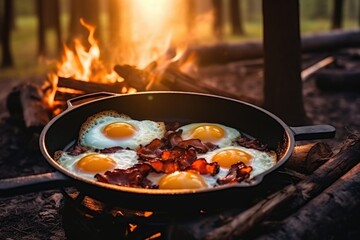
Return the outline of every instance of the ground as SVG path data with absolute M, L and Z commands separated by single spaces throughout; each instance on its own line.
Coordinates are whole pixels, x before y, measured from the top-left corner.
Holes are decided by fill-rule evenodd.
M 14 197 L 0 199 L 0 239 L 49 239 L 56 240 L 65 238 L 61 217 L 62 196 L 59 190 L 50 190 L 36 193 L 31 193 Z M 23 80 L 9 81 L 0 82 L 0 95 L 1 99 L 0 112 L 1 119 L 0 124 L 0 178 L 8 178 L 48 172 L 52 170 L 41 155 L 37 146 L 38 133 L 30 132 L 9 116 L 6 110 L 6 97 L 12 87 Z M 351 91 L 324 91 L 316 87 L 316 78 L 314 76 L 305 80 L 303 86 L 304 103 L 307 116 L 311 119 L 313 124 L 331 124 L 337 129 L 336 138 L 323 140 L 334 148 L 338 147 L 349 135 L 360 131 L 360 92 L 358 88 Z M 235 63 L 225 65 L 208 67 L 200 69 L 199 73 L 204 81 L 215 86 L 220 86 L 226 91 L 236 94 L 244 94 L 255 98 L 262 94 L 262 74 L 257 65 L 247 68 L 241 63 Z M 34 77 L 38 82 L 40 77 Z

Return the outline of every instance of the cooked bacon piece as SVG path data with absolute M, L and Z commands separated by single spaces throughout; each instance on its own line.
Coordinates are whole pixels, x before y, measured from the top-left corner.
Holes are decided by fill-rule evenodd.
M 115 169 L 111 171 L 107 171 L 103 174 L 96 174 L 95 177 L 98 181 L 123 186 L 135 187 L 146 188 L 156 188 L 158 187 L 151 182 L 151 181 L 146 178 L 147 175 L 151 169 L 151 167 L 145 164 L 138 164 L 133 167 L 126 169 Z
M 179 166 L 175 160 L 170 160 L 164 161 L 157 159 L 150 160 L 150 161 L 146 163 L 149 164 L 155 172 L 160 173 L 171 173 L 176 171 L 180 171 Z
M 120 150 L 124 149 L 124 148 L 120 146 L 116 146 L 116 147 L 105 148 L 100 150 L 100 153 L 104 153 L 105 154 L 110 153 L 114 153 Z
M 177 130 L 179 131 L 170 131 L 166 132 L 165 136 L 165 140 L 166 138 L 168 144 L 170 147 L 174 147 L 178 145 L 181 141 L 183 141 L 182 137 L 181 136 L 182 130 Z
M 221 185 L 231 183 L 241 182 L 242 181 L 250 176 L 250 172 L 252 171 L 252 167 L 251 166 L 247 166 L 242 162 L 238 162 L 240 163 L 233 164 L 229 170 L 229 173 L 223 178 L 221 178 L 217 179 L 217 183 Z
M 255 139 L 251 139 L 245 136 L 240 136 L 236 141 L 239 145 L 244 147 L 256 149 L 262 151 L 266 151 L 268 150 L 268 146 L 265 144 L 263 144 L 259 141 Z
M 181 127 L 181 124 L 178 122 L 166 122 L 165 125 L 166 130 L 169 131 L 174 131 L 180 127 Z
M 187 148 L 191 147 L 195 148 L 197 152 L 201 153 L 205 153 L 209 150 L 207 146 L 198 139 L 191 139 L 187 140 L 183 140 L 176 145 L 182 148 Z
M 162 140 L 158 139 L 155 139 L 145 146 L 141 146 L 137 151 L 137 155 L 139 156 L 139 159 L 143 160 L 152 159 L 160 157 L 163 151 L 162 148 L 164 148 L 165 144 Z
M 153 168 L 155 172 L 161 173 L 159 172 L 171 173 L 175 171 L 182 171 L 186 169 L 191 166 L 191 165 L 196 159 L 196 152 L 192 149 L 184 149 L 177 147 L 173 148 L 175 149 L 169 150 L 164 150 L 162 155 L 161 158 L 155 158 L 147 161 Z
M 217 162 L 209 163 L 203 158 L 202 158 L 195 160 L 191 165 L 191 169 L 198 171 L 201 174 L 209 174 L 214 176 L 215 175 L 219 173 L 220 167 L 218 163 Z
M 78 145 L 75 145 L 77 146 L 74 146 L 73 150 L 67 153 L 69 154 L 67 155 L 76 156 L 89 150 L 91 148 L 82 146 Z

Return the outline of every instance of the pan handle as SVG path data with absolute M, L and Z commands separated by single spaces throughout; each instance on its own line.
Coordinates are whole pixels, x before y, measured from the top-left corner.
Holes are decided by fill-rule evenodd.
M 100 98 L 112 96 L 119 95 L 115 93 L 105 92 L 94 92 L 96 93 L 91 93 L 87 94 L 72 98 L 67 100 L 67 107 L 70 108 L 74 106 L 88 101 Z M 76 103 L 77 101 L 77 104 Z
M 312 125 L 310 126 L 306 126 L 290 127 L 290 128 L 293 132 L 295 140 L 295 141 L 308 140 L 320 139 L 333 138 L 335 135 L 336 131 L 335 127 L 334 127 L 330 125 Z
M 8 197 L 39 191 L 48 190 L 61 187 L 67 187 L 72 185 L 73 183 L 70 178 L 67 177 L 59 172 L 49 172 L 51 173 L 46 173 L 28 176 L 12 178 L 4 179 L 0 179 L 0 197 Z

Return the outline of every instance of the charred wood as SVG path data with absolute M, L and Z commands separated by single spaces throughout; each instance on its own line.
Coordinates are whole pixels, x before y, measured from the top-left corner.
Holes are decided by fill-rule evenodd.
M 147 86 L 153 82 L 155 77 L 151 72 L 151 71 L 139 69 L 133 66 L 127 65 L 115 65 L 114 70 L 118 75 L 125 79 L 125 82 L 130 86 L 134 88 L 138 91 L 143 91 L 147 90 Z
M 357 203 L 360 196 L 360 164 L 357 165 L 314 199 L 313 199 L 300 210 L 284 220 L 280 225 L 280 228 L 274 232 L 257 238 L 265 240 L 269 239 L 327 239 L 325 238 L 333 239 L 335 235 L 337 239 L 350 239 L 348 233 L 343 229 L 347 227 L 343 225 L 347 223 L 351 224 L 352 219 L 355 219 L 360 210 Z M 316 226 L 316 230 L 314 232 L 314 226 Z
M 126 85 L 125 84 L 121 82 L 109 83 L 103 83 L 84 81 L 71 78 L 69 78 L 59 77 L 57 86 L 61 88 L 67 88 L 81 91 L 85 93 L 103 92 L 101 91 L 107 92 L 120 93 L 122 88 Z
M 360 71 L 355 69 L 323 69 L 314 75 L 317 88 L 322 90 L 333 91 L 349 91 L 360 92 Z
M 49 110 L 47 106 L 43 101 L 44 97 L 39 87 L 29 83 L 24 83 L 14 88 L 12 92 L 8 95 L 7 100 L 7 107 L 10 114 L 13 118 L 23 121 L 26 128 L 40 129 L 48 123 L 50 119 L 50 114 Z
M 333 153 L 329 145 L 323 142 L 318 142 L 316 143 L 311 143 L 295 147 L 294 151 L 290 159 L 284 164 L 285 168 L 290 169 L 299 173 L 309 175 L 321 165 L 324 164 Z
M 291 184 L 256 204 L 252 207 L 228 220 L 224 225 L 214 229 L 206 235 L 206 239 L 219 239 L 220 235 L 222 239 L 230 239 L 241 236 L 272 214 L 275 210 L 282 211 L 288 215 L 296 211 L 318 195 L 342 176 L 359 163 L 360 159 L 360 139 L 357 135 L 350 139 L 343 145 L 340 151 L 317 169 L 307 178 L 295 184 Z M 307 224 L 297 225 L 293 225 L 294 228 L 299 228 L 298 231 L 303 232 L 312 231 L 314 226 L 310 220 Z M 345 189 L 344 182 L 340 179 L 337 184 L 332 185 L 333 192 L 340 192 Z M 324 208 L 329 208 L 324 211 L 330 211 L 338 205 L 335 201 L 333 205 L 320 205 Z M 271 239 L 293 239 L 292 230 L 286 232 L 287 236 L 284 238 L 268 238 Z M 311 215 L 319 209 L 319 205 L 314 205 L 311 211 L 307 211 L 305 215 Z M 319 213 L 318 217 L 327 218 L 327 215 L 320 215 Z M 352 186 L 356 186 L 358 179 L 356 179 Z M 357 201 L 356 194 L 353 201 Z M 288 220 L 285 217 L 284 223 Z M 343 203 L 346 204 L 347 200 Z M 264 239 L 267 239 L 265 235 Z
M 244 208 L 226 211 L 223 211 L 221 215 L 213 216 L 196 220 L 186 224 L 176 226 L 175 231 L 177 235 L 182 236 L 178 239 L 184 238 L 189 239 L 227 239 L 234 236 L 238 236 L 256 226 L 272 212 L 276 206 L 283 204 L 295 194 L 297 190 L 295 185 L 291 184 L 292 185 L 287 185 L 273 194 L 268 196 L 263 201 L 256 200 L 249 209 Z M 295 147 L 294 153 L 288 161 L 286 167 L 291 169 L 296 164 L 303 164 L 311 159 L 318 164 L 315 156 L 320 156 L 323 158 L 333 153 L 328 149 L 328 145 L 325 143 L 318 143 L 316 144 L 309 144 L 299 147 L 300 146 Z M 294 168 L 293 172 L 298 168 Z
M 172 68 L 168 68 L 164 73 L 161 79 L 162 84 L 172 90 L 194 92 L 211 94 L 218 95 L 235 99 L 251 103 L 258 106 L 262 106 L 262 100 L 239 94 L 240 95 L 236 95 L 218 88 L 209 85 L 197 79 L 195 79 L 183 73 L 178 70 Z
M 244 101 L 260 106 L 263 102 L 259 99 L 255 99 L 247 96 L 241 95 L 236 95 L 208 85 L 199 80 L 193 78 L 183 73 L 179 70 L 173 67 L 169 67 L 161 74 L 157 75 L 149 69 L 140 70 L 132 66 L 126 65 L 117 65 L 113 68 L 119 75 L 125 79 L 125 82 L 131 82 L 133 87 L 139 91 L 150 90 L 163 90 L 184 91 L 210 94 L 219 95 L 227 97 Z

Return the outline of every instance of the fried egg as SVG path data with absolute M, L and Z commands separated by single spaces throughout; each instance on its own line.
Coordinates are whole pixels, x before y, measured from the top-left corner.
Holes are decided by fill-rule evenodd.
M 244 164 L 253 168 L 250 174 L 250 179 L 260 174 L 274 166 L 277 162 L 277 157 L 275 151 L 262 151 L 255 149 L 247 148 L 240 146 L 230 146 L 221 148 L 208 152 L 204 154 L 199 154 L 197 158 L 204 158 L 209 163 L 213 162 L 217 162 L 220 166 L 220 171 L 216 177 L 218 178 L 222 178 L 226 176 L 228 172 L 231 165 L 235 164 L 239 162 L 243 162 Z M 213 177 L 206 176 L 206 181 L 211 185 L 216 184 Z
M 79 132 L 79 138 L 78 143 L 82 146 L 100 149 L 118 146 L 135 150 L 139 148 L 142 145 L 146 145 L 156 138 L 162 138 L 166 130 L 164 122 L 156 122 L 149 120 L 135 120 L 124 114 L 120 114 L 114 111 L 105 111 L 94 115 L 85 122 L 83 123 Z
M 194 139 L 200 139 L 203 143 L 210 142 L 220 147 L 224 147 L 232 145 L 235 140 L 240 136 L 240 132 L 233 128 L 219 124 L 215 123 L 190 123 L 192 124 L 185 125 L 179 128 L 177 128 L 182 130 L 182 135 L 183 140 Z
M 91 179 L 94 179 L 94 175 L 98 173 L 103 173 L 110 170 L 117 169 L 126 169 L 131 167 L 138 162 L 138 157 L 136 151 L 123 149 L 118 151 L 114 153 L 110 153 L 104 154 L 93 152 L 87 152 L 74 156 L 71 155 L 66 152 L 62 152 L 56 159 L 61 166 L 73 173 L 79 176 Z
M 151 173 L 148 175 L 148 179 L 155 183 L 159 186 L 159 189 L 198 189 L 205 188 L 210 186 L 207 182 L 205 178 L 201 175 L 195 172 L 187 171 L 177 171 L 167 174 L 161 174 Z

